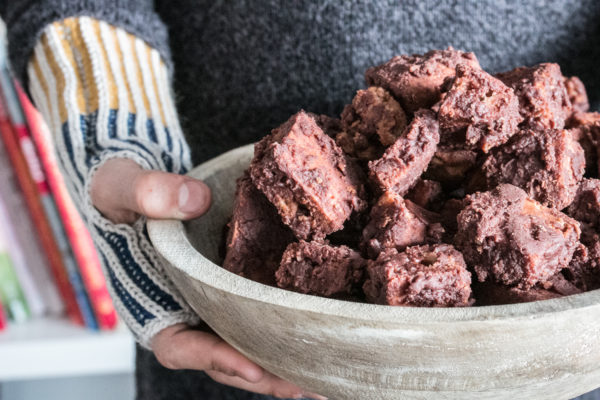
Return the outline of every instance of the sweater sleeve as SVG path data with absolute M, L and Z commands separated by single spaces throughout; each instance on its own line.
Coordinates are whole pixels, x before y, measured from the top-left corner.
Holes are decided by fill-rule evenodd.
M 81 16 L 89 16 L 125 30 L 146 42 L 151 47 L 159 51 L 166 63 L 170 65 L 170 56 L 167 29 L 154 11 L 154 0 L 0 0 L 0 14 L 8 28 L 7 32 L 11 62 L 14 71 L 23 84 L 23 87 L 28 87 L 27 74 L 27 64 L 34 48 L 43 30 L 52 22 L 61 21 L 67 18 Z
M 139 38 L 103 21 L 87 17 L 73 17 L 50 24 L 42 32 L 35 46 L 27 67 L 29 89 L 35 103 L 44 116 L 53 134 L 59 162 L 70 192 L 88 225 L 103 262 L 105 274 L 117 311 L 143 346 L 149 347 L 152 337 L 161 329 L 179 322 L 197 324 L 198 318 L 181 297 L 163 269 L 160 261 L 147 236 L 144 219 L 140 219 L 133 226 L 111 223 L 96 210 L 90 200 L 90 184 L 97 169 L 111 158 L 129 158 L 145 168 L 180 173 L 186 172 L 190 166 L 190 153 L 181 131 L 171 93 L 167 68 L 158 51 Z

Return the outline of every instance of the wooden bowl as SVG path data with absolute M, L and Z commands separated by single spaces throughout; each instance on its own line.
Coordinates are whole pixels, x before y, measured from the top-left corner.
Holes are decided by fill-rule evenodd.
M 305 295 L 263 285 L 232 274 L 219 266 L 218 250 L 222 236 L 222 230 L 231 212 L 235 182 L 249 163 L 253 152 L 251 145 L 224 154 L 194 169 L 190 175 L 206 182 L 213 190 L 213 205 L 207 215 L 186 223 L 170 220 L 148 222 L 149 237 L 166 262 L 166 270 L 187 301 L 207 324 L 225 340 L 249 358 L 273 373 L 306 389 L 336 399 L 568 399 L 600 386 L 600 291 L 550 300 L 515 305 L 462 308 L 409 308 L 356 303 Z

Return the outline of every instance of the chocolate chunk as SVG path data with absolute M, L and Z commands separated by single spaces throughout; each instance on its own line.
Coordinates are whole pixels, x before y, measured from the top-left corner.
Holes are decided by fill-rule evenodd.
M 288 245 L 283 255 L 281 264 L 275 275 L 279 287 L 302 293 L 328 297 L 335 295 L 352 294 L 362 280 L 366 262 L 357 252 L 345 246 L 334 247 L 322 242 L 309 242 L 302 241 Z
M 275 272 L 279 265 L 283 252 L 288 244 L 294 240 L 294 236 L 289 228 L 282 223 L 276 210 L 260 191 L 255 188 L 246 172 L 242 178 L 238 179 L 231 221 L 228 225 L 228 232 L 226 240 L 226 254 L 223 267 L 234 273 L 265 284 L 275 285 Z
M 357 169 L 344 155 L 342 151 L 329 136 L 325 135 L 313 117 L 301 111 L 255 145 L 255 154 L 250 167 L 250 174 L 255 185 L 276 207 L 284 223 L 290 226 L 295 235 L 300 239 L 323 238 L 328 234 L 343 228 L 344 223 L 354 211 L 363 211 L 366 207 L 364 188 L 358 177 Z
M 600 228 L 600 180 L 596 179 L 584 179 L 579 186 L 576 193 L 575 198 L 571 205 L 568 207 L 567 212 L 570 216 L 577 220 L 588 224 L 592 227 L 596 229 Z
M 359 90 L 350 105 L 347 105 L 342 113 L 342 123 L 343 131 L 336 136 L 336 141 L 347 154 L 362 160 L 372 160 L 380 157 L 386 147 L 391 146 L 404 130 L 407 124 L 407 117 L 399 104 L 385 89 L 378 87 L 371 87 L 366 90 Z
M 568 121 L 567 128 L 571 129 L 583 126 L 587 126 L 596 125 L 600 122 L 600 113 L 596 112 L 576 112 L 571 115 L 571 117 Z
M 441 222 L 445 229 L 450 235 L 455 234 L 458 228 L 457 217 L 464 207 L 464 201 L 460 199 L 451 198 L 444 203 L 440 212 Z
M 568 265 L 567 267 L 561 270 L 560 273 L 556 274 L 552 277 L 546 282 L 538 285 L 543 288 L 559 294 L 565 296 L 582 293 L 584 291 L 579 288 L 572 282 L 566 279 L 562 272 L 568 269 Z M 577 248 L 574 253 L 575 255 L 577 252 Z M 581 243 L 578 247 L 581 247 Z
M 380 159 L 369 163 L 370 179 L 381 191 L 393 191 L 400 195 L 404 195 L 414 184 L 426 168 L 434 155 L 439 138 L 439 127 L 434 113 L 428 110 L 421 110 L 416 113 L 413 120 L 402 135 L 396 141 L 393 145 L 388 148 Z
M 561 275 L 568 281 L 582 291 L 594 290 L 600 288 L 600 235 L 596 232 L 588 225 L 582 224 L 581 244 L 576 250 L 569 266 L 561 271 Z
M 322 129 L 324 133 L 331 137 L 335 139 L 335 138 L 342 130 L 342 124 L 340 119 L 331 117 L 327 115 L 323 114 L 318 115 L 310 113 L 306 113 L 310 115 L 314 115 L 315 120 L 318 126 Z
M 438 181 L 419 179 L 411 190 L 407 194 L 405 198 L 426 209 L 430 209 L 436 205 L 441 199 L 443 194 L 442 185 Z
M 336 142 L 343 150 L 349 156 L 361 161 L 368 161 L 380 158 L 385 150 L 383 146 L 380 143 L 370 140 L 365 136 L 358 132 L 340 131 L 335 137 Z
M 528 289 L 539 283 L 545 283 L 560 270 L 568 265 L 579 242 L 580 229 L 577 221 L 554 209 L 545 207 L 539 203 L 527 197 L 526 192 L 515 186 L 503 184 L 488 192 L 478 193 L 468 196 L 465 201 L 466 206 L 457 217 L 458 229 L 455 239 L 456 246 L 462 251 L 466 261 L 476 272 L 480 281 L 490 279 L 498 283 L 517 286 L 521 289 Z
M 384 249 L 394 248 L 400 250 L 412 245 L 441 240 L 439 232 L 441 225 L 434 223 L 439 222 L 439 216 L 420 207 L 408 200 L 403 200 L 402 197 L 393 192 L 385 192 L 371 210 L 369 222 L 364 229 L 362 235 L 362 246 L 370 258 L 376 258 Z
M 586 90 L 584 84 L 578 77 L 574 76 L 572 77 L 564 77 L 563 81 L 567 92 L 568 97 L 572 106 L 572 112 L 587 112 L 589 109 L 589 102 Z
M 460 148 L 454 146 L 439 144 L 435 153 L 431 160 L 423 177 L 441 182 L 445 187 L 454 187 L 461 184 L 465 179 L 470 171 L 476 166 L 477 160 L 477 153 L 473 151 Z
M 441 222 L 431 222 L 435 220 L 431 217 L 427 217 L 429 224 L 427 228 L 426 243 L 436 244 L 441 243 L 445 241 L 444 239 L 448 236 L 448 233 Z M 434 215 L 436 221 L 440 216 L 438 215 Z
M 572 106 L 564 82 L 564 78 L 558 65 L 554 63 L 544 63 L 529 67 L 519 67 L 507 72 L 495 75 L 507 85 L 513 88 L 519 100 L 521 114 L 524 119 L 523 127 L 534 129 L 564 129 L 566 119 L 572 114 Z
M 525 190 L 529 196 L 543 204 L 560 210 L 569 205 L 574 199 L 578 184 L 583 177 L 585 165 L 583 149 L 573 138 L 569 130 L 548 130 L 543 132 L 525 131 L 514 137 L 505 145 L 491 152 L 482 166 L 480 172 L 473 180 L 475 189 L 489 189 L 501 183 L 509 183 Z M 483 182 L 483 188 L 476 188 Z
M 428 108 L 440 100 L 441 93 L 440 88 L 446 78 L 454 76 L 456 66 L 460 64 L 467 64 L 474 68 L 479 68 L 479 64 L 474 54 L 455 50 L 450 47 L 445 50 L 434 50 L 421 55 L 403 55 L 394 57 L 384 64 L 370 68 L 366 71 L 365 78 L 368 86 L 380 86 L 390 91 L 394 97 L 398 99 L 404 110 L 411 114 L 422 108 Z
M 461 253 L 450 245 L 440 244 L 409 247 L 402 254 L 395 250 L 389 250 L 381 254 L 376 261 L 370 260 L 367 267 L 368 278 L 363 287 L 367 299 L 374 303 L 401 306 L 436 307 L 458 307 L 471 305 L 471 275 L 468 271 Z
M 584 150 L 586 166 L 585 176 L 597 177 L 599 169 L 598 164 L 599 159 L 598 155 L 600 139 L 600 113 L 594 112 L 578 112 L 571 115 L 568 124 L 569 129 L 572 134 L 574 139 L 577 140 Z
M 464 65 L 457 65 L 456 70 L 456 75 L 448 91 L 444 96 L 439 108 L 438 116 L 442 133 L 441 143 L 446 144 L 464 144 L 464 149 L 480 150 L 486 153 L 491 149 L 506 142 L 511 136 L 517 132 L 517 127 L 522 119 L 519 113 L 519 102 L 513 91 L 499 80 L 478 68 L 474 68 Z

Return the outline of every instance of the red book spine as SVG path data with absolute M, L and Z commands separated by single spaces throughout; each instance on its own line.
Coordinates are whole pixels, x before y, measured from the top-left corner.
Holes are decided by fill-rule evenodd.
M 29 173 L 28 165 L 21 151 L 17 136 L 13 129 L 6 110 L 2 101 L 0 101 L 0 134 L 4 142 L 7 153 L 24 196 L 25 202 L 33 220 L 44 251 L 47 256 L 57 287 L 66 307 L 67 313 L 71 320 L 78 324 L 83 325 L 83 317 L 77 305 L 75 294 L 68 277 L 59 248 L 56 242 L 38 192 L 38 186 Z
M 0 302 L 0 331 L 2 331 L 6 328 L 7 324 L 7 321 L 3 306 L 2 302 Z
M 30 102 L 27 96 L 16 82 L 16 87 L 30 132 L 37 149 L 51 191 L 53 195 L 67 235 L 77 262 L 98 323 L 101 329 L 113 329 L 117 323 L 117 316 L 103 276 L 101 264 L 90 234 L 86 227 L 69 194 L 57 163 L 51 135 L 47 126 L 41 115 Z

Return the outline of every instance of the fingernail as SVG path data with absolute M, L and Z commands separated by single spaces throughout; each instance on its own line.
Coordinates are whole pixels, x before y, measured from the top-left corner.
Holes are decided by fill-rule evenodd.
M 201 212 L 207 209 L 210 202 L 210 190 L 203 182 L 197 181 L 186 181 L 180 186 L 178 198 L 178 205 L 181 212 L 188 214 Z

